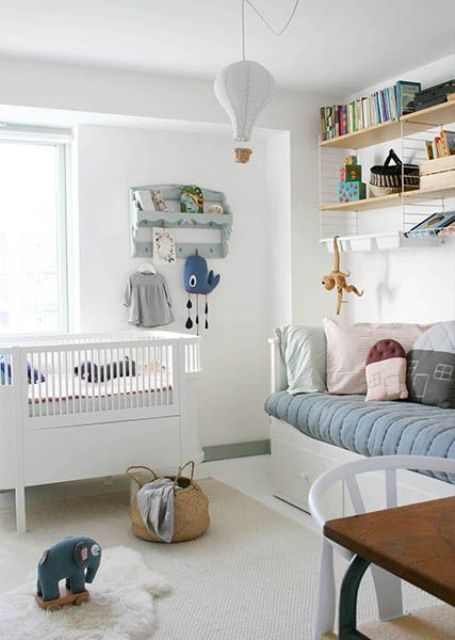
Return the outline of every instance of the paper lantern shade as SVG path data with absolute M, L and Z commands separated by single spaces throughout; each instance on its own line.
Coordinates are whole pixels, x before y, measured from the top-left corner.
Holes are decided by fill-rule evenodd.
M 237 142 L 243 143 L 249 141 L 255 121 L 259 114 L 270 101 L 273 95 L 275 83 L 273 77 L 270 72 L 257 62 L 242 60 L 223 68 L 216 76 L 214 86 L 215 95 L 231 120 L 234 131 L 234 137 Z

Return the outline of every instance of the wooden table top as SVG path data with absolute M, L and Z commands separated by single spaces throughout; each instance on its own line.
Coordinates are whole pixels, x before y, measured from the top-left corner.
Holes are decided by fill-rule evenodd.
M 450 604 L 455 607 L 455 496 L 417 504 L 331 520 L 326 522 L 324 528 L 324 536 L 390 572 Z

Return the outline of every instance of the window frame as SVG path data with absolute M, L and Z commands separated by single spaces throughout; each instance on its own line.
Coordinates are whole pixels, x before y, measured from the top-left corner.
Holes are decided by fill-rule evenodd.
M 6 125 L 2 123 L 0 127 L 0 144 L 8 143 L 15 144 L 34 144 L 38 146 L 54 146 L 56 151 L 56 184 L 57 188 L 56 197 L 57 223 L 57 253 L 59 316 L 59 325 L 56 331 L 43 331 L 35 330 L 25 334 L 17 332 L 5 333 L 0 334 L 0 338 L 11 338 L 28 335 L 44 336 L 69 333 L 71 328 L 72 309 L 70 304 L 71 272 L 69 261 L 72 252 L 72 240 L 70 232 L 70 190 L 71 186 L 70 173 L 73 137 L 71 130 L 23 125 Z

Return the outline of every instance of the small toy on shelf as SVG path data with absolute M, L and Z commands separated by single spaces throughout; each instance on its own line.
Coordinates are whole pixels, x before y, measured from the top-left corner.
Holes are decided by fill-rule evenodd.
M 196 254 L 187 258 L 185 262 L 184 273 L 184 283 L 185 291 L 189 294 L 187 303 L 188 317 L 185 327 L 189 330 L 193 328 L 193 321 L 191 317 L 191 310 L 193 306 L 191 298 L 192 293 L 196 295 L 196 313 L 195 322 L 197 330 L 199 336 L 199 295 L 205 295 L 205 305 L 204 307 L 205 321 L 204 325 L 205 329 L 209 329 L 208 320 L 208 310 L 207 295 L 213 291 L 219 283 L 220 279 L 220 274 L 215 275 L 213 270 L 208 270 L 207 261 L 202 257 Z
M 340 174 L 341 182 L 361 182 L 362 178 L 362 169 L 361 165 L 353 164 L 345 164 L 342 168 Z
M 346 273 L 340 271 L 340 256 L 338 244 L 338 240 L 339 236 L 335 236 L 333 240 L 334 258 L 335 258 L 334 265 L 334 269 L 327 275 L 322 277 L 322 283 L 327 291 L 333 290 L 336 286 L 337 294 L 337 299 L 336 314 L 339 315 L 341 310 L 341 306 L 344 301 L 343 298 L 343 292 L 353 293 L 359 297 L 362 297 L 364 292 L 359 290 L 353 285 L 349 285 L 345 279 L 350 276 L 350 272 Z
M 366 187 L 365 183 L 360 182 L 356 181 L 342 181 L 338 183 L 337 196 L 338 202 L 341 203 L 351 202 L 360 200 L 365 199 L 366 195 Z
M 224 210 L 222 205 L 220 204 L 212 204 L 209 208 L 209 213 L 214 214 L 223 214 Z
M 93 539 L 86 536 L 67 536 L 44 551 L 38 566 L 37 592 L 35 597 L 39 606 L 44 609 L 56 609 L 62 606 L 71 604 L 78 605 L 89 600 L 90 595 L 84 586 L 86 582 L 90 583 L 94 580 L 101 561 L 101 546 Z M 65 579 L 65 587 L 61 589 L 58 582 Z
M 169 210 L 168 209 L 165 197 L 162 191 L 158 190 L 156 191 L 152 191 L 152 197 L 155 209 L 155 211 L 162 212 L 166 212 Z
M 340 177 L 341 179 L 337 187 L 337 201 L 341 203 L 356 201 L 366 198 L 366 185 L 362 181 L 362 166 L 357 163 L 357 156 L 349 155 L 344 157 L 344 164 L 340 171 Z
M 181 192 L 180 203 L 180 211 L 188 213 L 203 213 L 203 196 L 201 188 L 195 185 L 187 185 L 182 188 Z

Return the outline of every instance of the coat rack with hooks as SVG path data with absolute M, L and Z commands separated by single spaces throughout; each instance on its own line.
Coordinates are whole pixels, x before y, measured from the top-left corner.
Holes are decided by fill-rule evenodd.
M 204 204 L 202 213 L 180 212 L 180 196 L 183 184 L 163 185 L 156 184 L 130 188 L 129 196 L 130 202 L 131 251 L 133 257 L 153 257 L 151 228 L 156 227 L 183 229 L 210 229 L 219 231 L 219 242 L 176 242 L 177 257 L 185 258 L 196 253 L 205 258 L 225 258 L 228 253 L 228 243 L 231 234 L 233 218 L 224 193 L 217 191 L 201 188 Z M 165 211 L 159 211 L 153 200 L 152 194 L 161 192 L 164 201 Z M 222 213 L 211 213 L 209 209 L 215 205 L 222 206 Z

